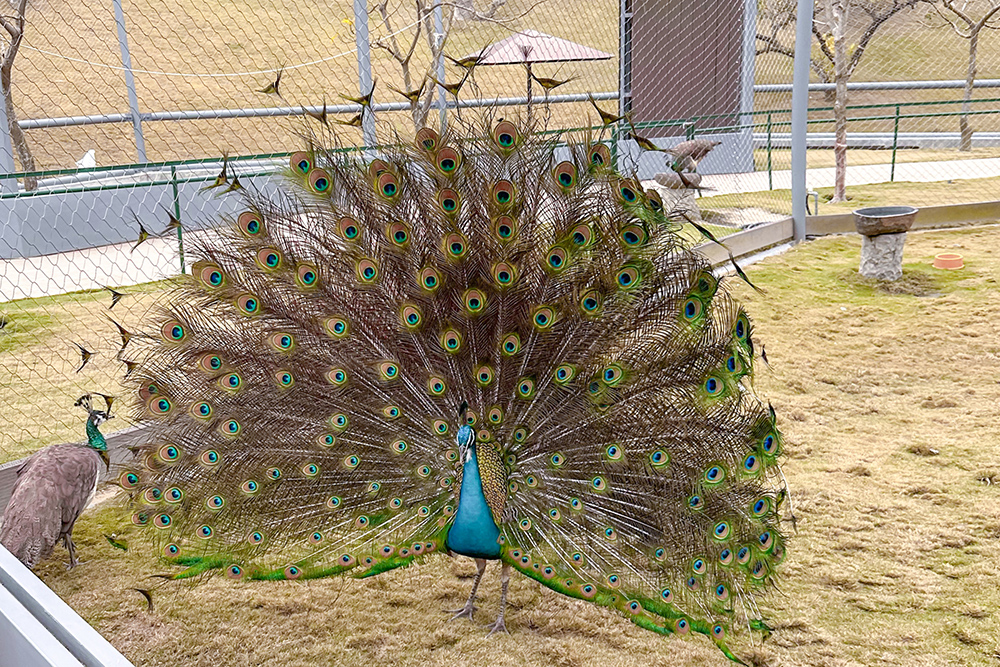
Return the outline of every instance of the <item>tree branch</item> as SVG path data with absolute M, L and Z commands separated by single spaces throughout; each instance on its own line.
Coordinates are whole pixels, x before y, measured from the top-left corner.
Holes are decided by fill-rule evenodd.
M 814 21 L 812 27 L 812 31 L 816 39 L 823 54 L 831 63 L 835 63 L 835 56 L 829 49 L 824 35 L 820 31 L 816 21 Z
M 895 1 L 893 5 L 880 14 L 868 12 L 873 18 L 872 22 L 865 31 L 858 43 L 857 47 L 852 54 L 847 69 L 847 76 L 849 77 L 853 75 L 868 45 L 879 29 L 884 23 L 901 11 L 905 9 L 911 8 L 923 0 L 905 0 L 901 3 Z

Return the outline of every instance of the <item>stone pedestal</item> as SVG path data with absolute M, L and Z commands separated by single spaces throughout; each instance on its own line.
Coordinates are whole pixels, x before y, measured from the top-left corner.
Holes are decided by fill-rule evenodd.
M 863 236 L 860 269 L 860 274 L 867 278 L 885 281 L 892 281 L 899 280 L 902 276 L 902 266 L 903 252 L 906 233 L 895 233 L 881 234 L 874 236 Z

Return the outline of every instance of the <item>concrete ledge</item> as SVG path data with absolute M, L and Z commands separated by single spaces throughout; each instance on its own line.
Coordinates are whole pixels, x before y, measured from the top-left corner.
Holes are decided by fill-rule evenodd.
M 0 545 L 0 648 L 0 664 L 21 667 L 133 667 L 130 662 L 8 551 Z
M 780 220 L 755 226 L 725 237 L 721 239 L 736 258 L 753 254 L 791 240 L 793 236 L 793 222 L 791 216 Z M 715 266 L 725 263 L 729 260 L 729 255 L 726 249 L 719 245 L 710 241 L 698 245 L 695 249 L 708 259 Z
M 997 220 L 1000 220 L 1000 201 L 983 202 L 924 207 L 920 208 L 913 225 L 912 230 L 959 226 Z M 856 232 L 852 213 L 839 213 L 841 214 L 806 216 L 806 236 L 852 233 Z

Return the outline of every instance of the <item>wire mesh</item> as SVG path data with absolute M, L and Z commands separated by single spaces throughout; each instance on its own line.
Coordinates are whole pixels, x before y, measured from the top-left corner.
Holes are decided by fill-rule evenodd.
M 557 8 L 545 0 L 458 0 L 435 6 L 432 0 L 334 1 L 327 3 L 116 0 L 8 2 L 5 21 L 16 29 L 18 12 L 24 6 L 23 38 L 13 59 L 10 82 L 13 161 L 0 167 L 0 205 L 0 402 L 0 464 L 52 443 L 82 439 L 82 414 L 73 414 L 72 402 L 87 390 L 118 395 L 125 366 L 115 355 L 122 342 L 113 321 L 132 331 L 157 307 L 158 297 L 185 267 L 183 239 L 239 209 L 239 196 L 201 190 L 216 177 L 227 155 L 230 173 L 259 188 L 276 188 L 274 173 L 319 125 L 304 109 L 348 123 L 360 108 L 342 97 L 366 93 L 366 75 L 376 81 L 373 98 L 377 118 L 407 136 L 417 124 L 439 124 L 442 104 L 449 119 L 476 111 L 454 107 L 533 95 L 533 108 L 551 130 L 589 126 L 599 121 L 586 93 L 596 93 L 602 110 L 631 117 L 613 126 L 620 168 L 632 170 L 720 236 L 790 215 L 789 132 L 795 4 L 794 0 L 700 0 L 674 4 L 645 0 L 598 0 Z M 995 199 L 1000 171 L 1000 86 L 971 89 L 972 150 L 958 150 L 963 88 L 915 87 L 903 90 L 848 90 L 848 203 L 826 203 L 833 191 L 834 92 L 810 93 L 809 187 L 819 191 L 820 213 L 845 212 L 862 204 L 942 204 Z M 970 44 L 947 21 L 958 21 L 944 0 L 816 0 L 813 83 L 833 82 L 828 4 L 847 1 L 846 51 L 854 54 L 873 16 L 905 4 L 881 24 L 865 47 L 849 82 L 964 81 Z M 608 54 L 600 60 L 533 62 L 530 77 L 523 64 L 479 65 L 456 97 L 429 83 L 416 114 L 403 94 L 430 77 L 457 84 L 467 72 L 455 62 L 529 29 Z M 680 189 L 666 152 L 639 150 L 634 134 L 664 149 L 693 138 L 720 142 L 686 175 L 701 187 Z M 978 80 L 1000 79 L 1000 32 L 983 28 L 978 41 Z M 365 127 L 337 126 L 337 141 L 346 148 L 365 144 Z M 996 0 L 968 0 L 962 11 L 982 16 Z M 82 370 L 79 345 L 95 354 Z M 113 310 L 109 288 L 127 294 Z M 171 214 L 184 222 L 183 234 L 168 224 Z M 125 63 L 130 63 L 135 95 L 130 90 Z M 128 426 L 121 414 L 108 428 Z M 522 99 L 509 113 L 526 113 Z M 134 248 L 143 230 L 153 236 Z M 10 56 L 10 30 L 3 44 Z

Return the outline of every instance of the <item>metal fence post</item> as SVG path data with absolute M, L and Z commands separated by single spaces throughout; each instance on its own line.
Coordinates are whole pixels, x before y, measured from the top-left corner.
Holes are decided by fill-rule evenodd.
M 178 185 L 177 187 L 176 166 L 171 166 L 171 180 L 173 199 L 174 216 L 179 222 L 180 218 L 180 203 Z M 186 271 L 182 233 L 182 226 L 177 227 L 178 248 L 180 264 L 180 270 L 183 275 Z
M 123 8 L 120 0 L 112 0 L 114 7 L 118 38 L 126 85 L 128 92 L 130 112 L 132 119 L 137 156 L 140 163 L 148 162 L 146 153 L 135 85 L 132 68 Z
M 768 111 L 767 116 L 767 166 L 769 190 L 773 190 L 772 150 L 772 113 Z
M 895 107 L 894 129 L 893 133 L 892 154 L 890 181 L 894 181 L 894 176 L 897 152 L 898 137 L 900 114 L 900 105 L 898 103 Z
M 6 104 L 0 99 L 0 172 L 7 174 L 15 173 L 16 169 L 13 152 L 9 121 L 6 111 Z M 18 186 L 16 179 L 10 178 L 0 178 L 0 193 L 17 192 Z
M 814 0 L 798 0 L 797 11 L 793 76 L 791 127 L 791 178 L 793 229 L 793 237 L 796 241 L 805 239 L 806 205 L 807 145 L 810 59 L 812 43 L 812 31 Z
M 366 95 L 372 87 L 371 55 L 369 37 L 368 12 L 366 0 L 353 0 L 356 49 L 357 56 L 359 95 Z M 364 146 L 368 148 L 376 145 L 377 141 L 375 129 L 374 112 L 370 109 L 362 109 L 363 120 L 362 124 Z
M 440 125 L 439 130 L 442 135 L 445 131 L 447 126 L 447 101 L 445 89 L 437 85 L 438 95 L 437 106 L 439 110 L 439 121 Z M 442 4 L 439 2 L 434 5 L 434 16 L 436 36 L 436 43 L 440 49 L 444 37 L 443 30 L 443 13 Z M 436 63 L 437 77 L 439 81 L 446 82 L 446 74 L 443 53 L 443 49 L 440 50 Z

